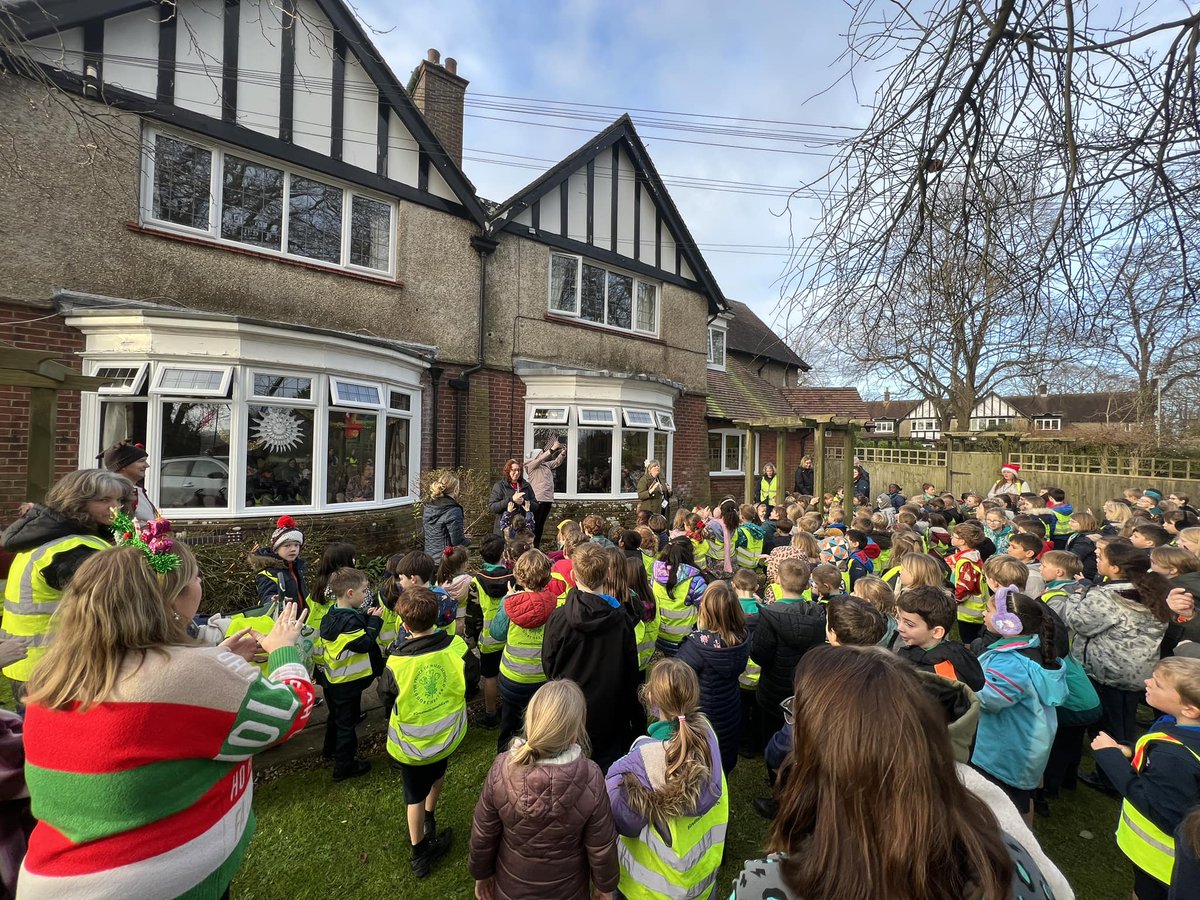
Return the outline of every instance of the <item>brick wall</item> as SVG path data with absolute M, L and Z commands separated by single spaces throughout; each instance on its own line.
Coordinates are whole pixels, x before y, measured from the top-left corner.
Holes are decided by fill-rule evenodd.
M 27 388 L 0 385 L 0 520 L 6 523 L 15 516 L 17 506 L 25 501 L 27 444 L 29 429 L 29 393 Z M 66 326 L 63 319 L 41 306 L 0 302 L 0 339 L 24 349 L 61 351 L 63 362 L 76 370 L 80 370 L 80 360 L 74 355 L 83 349 L 84 341 L 82 334 Z M 56 427 L 55 476 L 63 475 L 77 468 L 80 407 L 79 393 L 75 391 L 63 391 L 58 394 L 58 413 Z
M 471 385 L 474 392 L 486 386 L 488 403 L 487 424 L 490 440 L 490 452 L 489 459 L 492 469 L 498 476 L 506 459 L 513 458 L 519 461 L 524 459 L 524 437 L 525 383 L 515 374 L 489 370 L 484 370 L 475 376 L 479 380 Z
M 710 489 L 708 476 L 707 423 L 705 416 L 705 397 L 697 394 L 686 394 L 676 402 L 675 409 L 676 430 L 673 443 L 673 460 L 672 485 L 676 500 L 689 506 L 709 503 Z

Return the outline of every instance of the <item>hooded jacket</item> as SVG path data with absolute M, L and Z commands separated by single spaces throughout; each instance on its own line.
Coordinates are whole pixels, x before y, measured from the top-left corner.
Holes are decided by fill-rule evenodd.
M 559 595 L 559 585 L 553 579 L 540 591 L 527 591 L 516 593 L 504 598 L 500 608 L 493 618 L 490 630 L 491 637 L 498 641 L 506 640 L 510 623 L 526 629 L 535 629 L 543 626 L 557 607 L 557 599 Z
M 544 627 L 542 649 L 543 669 L 548 679 L 568 678 L 576 682 L 583 692 L 587 703 L 587 729 L 593 750 L 593 759 L 604 769 L 621 754 L 634 734 L 634 723 L 641 721 L 642 711 L 637 695 L 640 678 L 636 643 L 632 621 L 618 601 L 610 597 L 586 592 L 576 587 L 570 588 L 563 606 L 554 610 Z
M 256 571 L 256 588 L 260 602 L 265 605 L 271 602 L 278 596 L 282 600 L 286 599 L 298 603 L 298 611 L 307 610 L 308 590 L 306 579 L 307 565 L 303 557 L 298 557 L 292 564 L 285 561 L 275 553 L 262 548 L 250 554 L 248 560 L 252 569 Z
M 1064 549 L 1074 554 L 1080 559 L 1083 569 L 1083 574 L 1086 579 L 1094 581 L 1098 575 L 1096 553 L 1096 547 L 1090 535 L 1076 532 L 1068 535 L 1065 540 Z
M 975 692 L 984 688 L 985 680 L 984 673 L 978 659 L 962 643 L 952 640 L 944 640 L 932 648 L 924 649 L 918 646 L 901 644 L 896 651 L 899 656 L 914 664 L 919 671 L 938 674 L 950 679 L 962 682 Z
M 424 538 L 424 552 L 435 560 L 439 560 L 445 547 L 467 546 L 471 543 L 464 533 L 464 514 L 462 506 L 453 498 L 444 495 L 423 504 L 422 515 Z
M 1057 729 L 1057 715 L 1053 708 L 1063 704 L 1067 697 L 1066 668 L 1057 660 L 1050 669 L 1041 663 L 1041 644 L 1038 635 L 1023 635 L 996 641 L 980 659 L 986 682 L 978 694 L 982 711 L 972 763 L 1005 784 L 1024 790 L 1032 790 L 1039 785 Z
M 0 544 L 6 551 L 16 554 L 32 550 L 51 541 L 76 535 L 100 537 L 111 543 L 111 534 L 101 528 L 87 528 L 67 518 L 61 513 L 49 507 L 34 505 L 22 516 L 6 528 L 0 536 Z M 54 554 L 51 560 L 42 570 L 42 576 L 50 587 L 60 591 L 64 590 L 77 569 L 89 556 L 98 551 L 93 547 L 77 546 Z
M 476 807 L 471 831 L 468 868 L 476 880 L 494 878 L 495 900 L 574 900 L 588 896 L 589 878 L 599 891 L 614 891 L 619 880 L 615 833 L 603 773 L 575 744 L 561 754 L 531 766 L 509 765 L 510 752 L 501 753 L 492 765 Z
M 823 604 L 813 601 L 785 601 L 760 605 L 759 620 L 754 632 L 751 655 L 762 669 L 757 693 L 759 706 L 777 716 L 780 701 L 793 694 L 794 671 L 801 657 L 811 648 L 825 643 L 826 613 Z
M 1159 648 L 1166 631 L 1166 624 L 1157 620 L 1139 600 L 1136 587 L 1128 582 L 1114 582 L 1093 587 L 1072 603 L 1053 604 L 1072 633 L 1071 654 L 1094 680 L 1102 684 L 1125 690 L 1141 691 L 1159 657 Z
M 715 633 L 707 631 L 696 631 L 686 636 L 676 656 L 696 671 L 700 688 L 700 709 L 707 717 L 716 733 L 724 772 L 729 773 L 736 762 L 742 730 L 742 709 L 738 679 L 745 669 L 750 655 L 749 635 L 739 644 L 725 645 Z

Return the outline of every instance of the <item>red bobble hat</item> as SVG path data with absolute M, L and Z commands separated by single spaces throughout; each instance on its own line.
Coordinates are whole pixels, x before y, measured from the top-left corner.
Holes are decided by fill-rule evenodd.
M 304 540 L 303 534 L 294 519 L 288 515 L 282 515 L 277 521 L 277 527 L 272 534 L 271 546 L 273 551 L 277 551 L 281 544 L 290 541 L 294 541 L 303 544 Z

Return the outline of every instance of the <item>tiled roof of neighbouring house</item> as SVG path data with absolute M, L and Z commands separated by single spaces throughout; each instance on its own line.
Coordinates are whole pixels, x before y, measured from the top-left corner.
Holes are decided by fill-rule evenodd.
M 869 418 L 868 406 L 862 399 L 856 387 L 814 387 L 812 388 L 783 388 L 782 393 L 793 409 L 793 415 L 808 416 L 831 415 L 854 418 Z
M 709 370 L 707 374 L 708 394 L 706 400 L 707 415 L 711 418 L 727 420 L 768 417 L 783 417 L 794 416 L 795 412 L 783 397 L 780 388 L 759 377 L 749 363 L 737 356 L 728 353 L 725 372 Z
M 900 400 L 864 401 L 869 415 L 873 419 L 886 419 L 899 421 L 905 418 L 920 404 L 921 400 Z
M 766 358 L 800 368 L 806 371 L 811 367 L 801 358 L 768 326 L 744 302 L 729 300 L 729 304 L 735 317 L 727 325 L 727 346 L 729 350 L 748 354 L 753 357 Z
M 1064 425 L 1113 422 L 1122 423 L 1137 421 L 1137 394 L 1133 392 L 1099 392 L 1093 393 L 1053 394 L 1026 396 L 1002 396 L 1005 400 L 1025 418 L 1062 417 Z

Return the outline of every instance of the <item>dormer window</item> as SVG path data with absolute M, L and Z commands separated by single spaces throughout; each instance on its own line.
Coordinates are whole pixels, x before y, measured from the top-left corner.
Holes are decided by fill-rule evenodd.
M 1035 430 L 1046 431 L 1058 431 L 1062 429 L 1062 419 L 1059 417 L 1040 417 L 1034 419 L 1034 426 Z
M 708 348 L 707 363 L 709 368 L 724 371 L 726 364 L 726 329 L 711 324 L 708 329 Z

